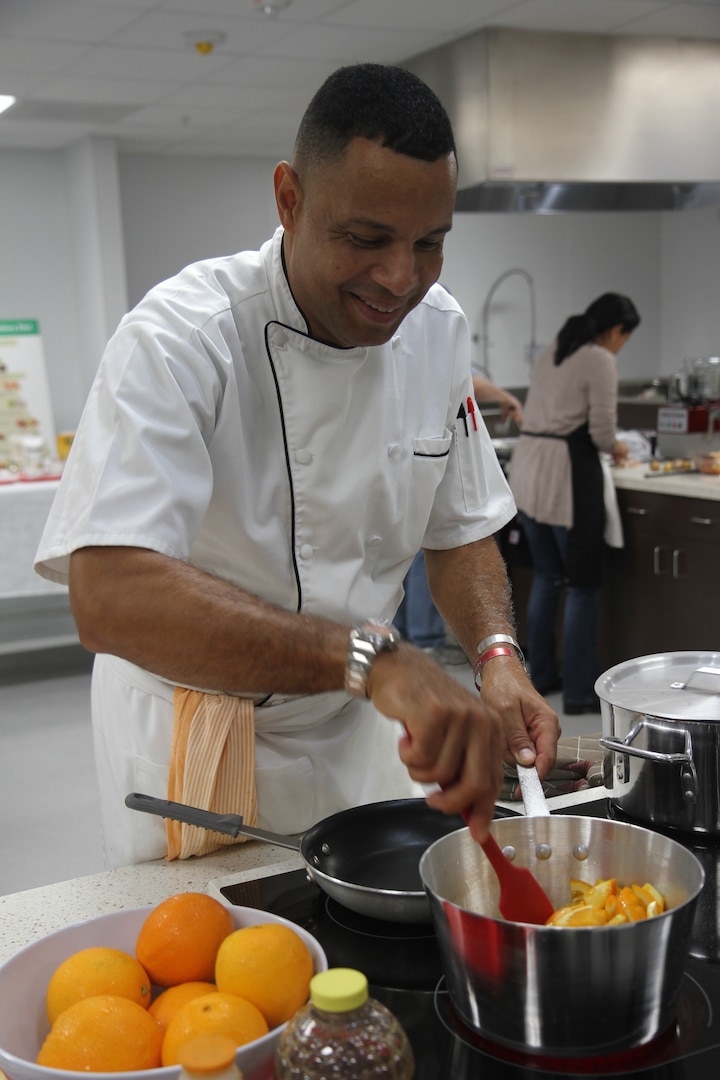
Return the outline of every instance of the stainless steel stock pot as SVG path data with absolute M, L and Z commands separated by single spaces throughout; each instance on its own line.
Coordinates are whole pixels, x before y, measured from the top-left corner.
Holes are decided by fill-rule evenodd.
M 634 821 L 656 827 L 714 835 L 720 833 L 720 652 L 679 652 L 644 656 L 618 664 L 600 676 L 594 687 L 601 701 L 603 736 L 599 741 L 605 750 L 605 782 L 612 803 Z

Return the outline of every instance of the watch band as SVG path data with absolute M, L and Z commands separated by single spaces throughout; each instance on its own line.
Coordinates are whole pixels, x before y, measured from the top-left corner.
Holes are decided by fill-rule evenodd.
M 390 624 L 377 620 L 369 620 L 351 629 L 345 672 L 345 690 L 353 696 L 367 697 L 367 681 L 374 662 L 379 653 L 397 649 L 401 639 L 399 632 Z

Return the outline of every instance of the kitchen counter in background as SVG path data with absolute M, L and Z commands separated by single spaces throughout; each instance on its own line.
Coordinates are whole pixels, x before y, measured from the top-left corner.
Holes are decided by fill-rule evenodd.
M 645 491 L 660 495 L 670 495 L 700 499 L 720 500 L 720 476 L 700 473 L 650 474 L 649 464 L 643 464 L 614 468 L 613 475 L 616 488 L 620 490 Z

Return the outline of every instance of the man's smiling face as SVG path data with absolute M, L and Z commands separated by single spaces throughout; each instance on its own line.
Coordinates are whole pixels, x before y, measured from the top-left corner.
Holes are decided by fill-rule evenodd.
M 384 344 L 439 277 L 442 267 L 444 238 L 451 226 L 456 190 L 456 161 L 452 154 L 432 162 L 421 161 L 383 147 L 380 143 L 355 137 L 341 160 L 306 170 L 301 178 L 287 163 L 278 164 L 275 175 L 276 195 L 281 221 L 285 229 L 285 259 L 291 290 L 309 325 L 311 336 L 340 348 Z

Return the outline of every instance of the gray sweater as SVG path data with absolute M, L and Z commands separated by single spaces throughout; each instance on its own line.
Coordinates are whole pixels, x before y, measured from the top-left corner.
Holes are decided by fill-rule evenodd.
M 539 438 L 522 435 L 523 431 L 566 436 L 585 423 L 589 425 L 590 436 L 598 451 L 612 452 L 616 437 L 617 415 L 617 368 L 615 355 L 602 347 L 592 344 L 584 346 L 568 357 L 558 366 L 554 366 L 555 343 L 538 357 L 533 368 L 530 386 L 524 406 L 522 430 L 509 467 L 509 482 L 518 508 L 540 523 L 570 527 L 574 523 L 570 456 L 567 444 L 562 438 Z

